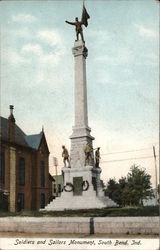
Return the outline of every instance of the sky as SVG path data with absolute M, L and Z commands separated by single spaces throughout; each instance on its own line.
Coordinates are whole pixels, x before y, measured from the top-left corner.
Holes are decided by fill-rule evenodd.
M 152 146 L 155 145 L 158 164 L 158 122 L 159 60 L 159 41 L 159 6 L 157 1 L 151 0 L 86 0 L 85 5 L 90 17 L 88 27 L 83 29 L 87 49 L 88 47 L 87 71 L 88 110 L 89 124 L 92 130 L 91 135 L 95 137 L 94 148 L 101 146 L 101 163 L 102 173 L 101 177 L 105 183 L 111 178 L 119 178 L 126 175 L 134 163 L 145 168 L 148 173 L 152 175 L 153 187 L 155 182 L 155 169 Z M 62 1 L 16 1 L 2 1 L 0 5 L 1 29 L 1 116 L 8 118 L 10 104 L 15 105 L 14 113 L 17 125 L 27 134 L 35 134 L 40 132 L 43 125 L 50 152 L 50 173 L 54 174 L 53 157 L 58 157 L 58 173 L 61 173 L 62 163 L 61 146 L 65 145 L 70 151 L 70 141 L 69 137 L 72 133 L 72 128 L 74 121 L 74 59 L 72 53 L 75 37 L 74 27 L 66 24 L 64 20 L 74 21 L 75 17 L 81 18 L 83 1 L 70 0 Z

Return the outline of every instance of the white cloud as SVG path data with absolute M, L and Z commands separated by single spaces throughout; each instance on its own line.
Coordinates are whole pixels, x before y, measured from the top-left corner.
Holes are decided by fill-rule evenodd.
M 37 34 L 37 38 L 41 39 L 43 41 L 52 46 L 59 45 L 63 44 L 62 43 L 62 40 L 60 35 L 59 34 L 56 30 L 41 30 L 43 31 L 39 31 Z
M 31 53 L 37 55 L 42 55 L 42 49 L 40 45 L 38 44 L 27 44 L 22 47 L 22 52 L 25 53 Z
M 59 53 L 51 54 L 52 53 L 48 54 L 42 55 L 44 56 L 40 58 L 40 62 L 44 64 L 49 64 L 52 65 L 50 64 L 57 65 L 60 59 L 60 54 Z
M 103 41 L 106 40 L 110 39 L 111 34 L 106 30 L 103 30 L 99 29 L 97 30 L 91 30 L 88 32 L 88 36 L 92 37 L 93 39 L 100 38 L 99 40 L 101 41 L 102 39 Z
M 12 18 L 13 23 L 14 22 L 18 22 L 31 23 L 36 21 L 36 17 L 32 16 L 34 15 L 26 14 L 20 14 L 16 15 L 13 15 Z
M 12 51 L 10 55 L 10 62 L 13 64 L 18 65 L 28 63 L 30 62 L 30 60 L 23 57 L 18 54 L 17 52 L 13 51 Z
M 41 72 L 48 71 L 48 67 L 51 68 L 55 67 L 57 65 L 64 54 L 65 53 L 65 49 L 63 45 L 61 36 L 58 32 L 52 29 L 51 30 L 47 29 L 48 30 L 41 30 L 32 35 L 30 42 L 26 43 L 25 42 L 19 50 L 14 49 L 9 46 L 4 45 L 3 52 L 3 60 L 15 66 L 16 65 L 17 66 L 28 62 L 35 63 L 35 59 L 37 64 L 37 68 L 41 68 Z M 8 31 L 7 36 L 10 37 L 13 35 L 17 36 L 14 38 L 17 39 L 22 36 L 24 39 L 23 43 L 24 42 L 26 37 L 27 37 L 27 41 L 31 34 L 28 28 L 23 28 L 25 29 L 16 30 L 12 30 Z M 20 19 L 24 15 L 18 15 L 18 16 L 16 20 Z M 42 79 L 42 75 L 45 75 L 41 73 L 40 72 L 40 77 L 37 79 Z M 52 50 L 48 46 L 48 45 L 52 46 Z M 29 16 L 27 16 L 26 19 L 29 19 Z M 33 55 L 34 57 L 34 62 L 33 59 Z M 38 38 L 38 43 L 37 41 Z
M 140 36 L 150 38 L 156 38 L 157 36 L 156 32 L 154 30 L 147 28 L 149 27 L 144 27 L 143 25 L 135 24 L 135 28 L 136 27 L 138 31 Z
M 44 52 L 43 54 L 39 59 L 42 64 L 57 65 L 59 62 L 61 58 L 64 54 L 65 50 L 62 42 L 62 38 L 59 33 L 55 30 L 51 29 L 53 30 L 42 30 L 37 33 L 36 36 L 39 40 L 39 42 L 41 41 L 49 45 L 54 47 L 52 52 L 48 53 L 47 54 L 48 51 L 47 50 L 45 54 Z
M 2 62 L 4 61 L 12 65 L 13 66 L 18 66 L 22 65 L 26 63 L 30 63 L 30 59 L 27 59 L 19 54 L 17 53 L 19 52 L 17 52 L 11 48 L 7 48 L 3 50 L 2 57 Z
M 110 54 L 107 53 L 99 56 L 96 59 L 97 61 L 102 62 L 108 63 L 114 65 L 119 65 L 126 64 L 124 65 L 131 63 L 133 60 L 133 52 L 128 48 L 120 47 L 122 48 L 117 48 L 117 51 L 114 52 Z
M 20 38 L 22 37 L 23 39 L 26 38 L 31 37 L 31 35 L 29 29 L 26 27 L 24 27 L 20 29 L 9 29 L 5 30 L 5 32 L 4 36 L 9 37 L 19 37 L 17 38 L 21 37 Z M 2 31 L 3 33 L 3 30 Z
M 56 66 L 58 63 L 61 57 L 61 50 L 57 50 L 55 49 L 52 53 L 48 53 L 48 51 L 45 52 L 44 48 L 43 50 L 41 46 L 42 45 L 36 44 L 27 44 L 22 47 L 21 52 L 25 55 L 29 54 L 30 55 L 34 55 L 38 57 L 38 61 L 39 65 L 42 64 L 44 69 L 45 64 L 46 65 L 52 65 Z

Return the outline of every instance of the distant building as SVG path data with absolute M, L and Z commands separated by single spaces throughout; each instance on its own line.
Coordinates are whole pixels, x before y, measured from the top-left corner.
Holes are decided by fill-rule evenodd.
M 156 204 L 156 191 L 157 190 L 153 189 L 153 197 L 152 198 L 144 199 L 143 201 L 143 205 L 146 206 L 155 206 Z
M 59 196 L 57 197 L 61 196 L 61 192 L 63 191 L 63 176 L 61 175 L 56 175 L 58 176 L 54 175 L 53 178 L 54 179 L 53 184 L 53 196 L 55 197 Z
M 8 119 L 0 117 L 1 124 L 0 129 L 0 140 L 1 144 L 0 151 L 0 206 L 4 209 L 8 209 L 11 213 L 21 209 L 30 210 L 38 210 L 39 208 L 43 208 L 48 204 L 51 199 L 52 195 L 52 183 L 53 179 L 49 172 L 49 166 L 48 162 L 49 158 L 49 150 L 43 129 L 39 134 L 31 135 L 26 135 L 16 123 L 13 113 L 13 106 L 10 106 L 10 115 Z

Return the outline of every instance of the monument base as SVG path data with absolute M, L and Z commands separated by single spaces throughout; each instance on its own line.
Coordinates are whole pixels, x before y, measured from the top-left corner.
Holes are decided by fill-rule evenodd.
M 49 211 L 57 211 L 70 210 L 87 209 L 91 209 L 109 207 L 117 207 L 116 203 L 107 197 L 105 197 L 103 191 L 101 187 L 100 178 L 101 169 L 90 166 L 83 166 L 85 167 L 77 168 L 63 168 L 62 170 L 64 174 L 64 189 L 60 197 L 58 197 L 47 205 L 44 210 Z

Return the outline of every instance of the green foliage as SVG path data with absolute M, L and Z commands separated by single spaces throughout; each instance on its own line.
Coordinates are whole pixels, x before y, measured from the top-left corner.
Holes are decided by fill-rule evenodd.
M 119 204 L 120 200 L 120 196 L 119 194 L 120 192 L 119 185 L 116 181 L 115 179 L 111 179 L 108 181 L 108 185 L 106 191 L 105 189 L 105 194 L 108 196 L 117 203 Z
M 151 185 L 151 175 L 147 174 L 145 169 L 138 167 L 140 166 L 133 165 L 130 169 L 130 171 L 127 176 L 128 177 L 121 177 L 117 183 L 115 179 L 110 179 L 107 184 L 107 187 L 105 191 L 106 195 L 107 195 L 118 204 L 121 206 L 128 206 L 126 205 L 136 206 L 143 205 L 143 200 L 148 198 L 153 197 L 153 193 Z
M 147 207 L 133 207 L 113 208 L 93 209 L 70 210 L 60 211 L 34 211 L 23 211 L 15 213 L 11 213 L 7 212 L 0 213 L 0 217 L 12 216 L 31 217 L 107 217 L 115 217 L 124 216 L 122 217 L 129 216 L 133 216 L 131 217 L 138 216 L 159 216 L 159 207 L 157 206 L 151 206 Z
M 150 182 L 151 177 L 150 175 L 146 173 L 146 170 L 138 167 L 139 166 L 134 165 L 131 167 L 131 171 L 132 172 L 128 173 L 127 180 L 128 183 L 127 183 L 130 193 L 131 191 L 130 203 L 134 205 L 143 205 L 143 200 L 149 198 L 153 196 L 153 194 L 151 184 L 151 180 Z

